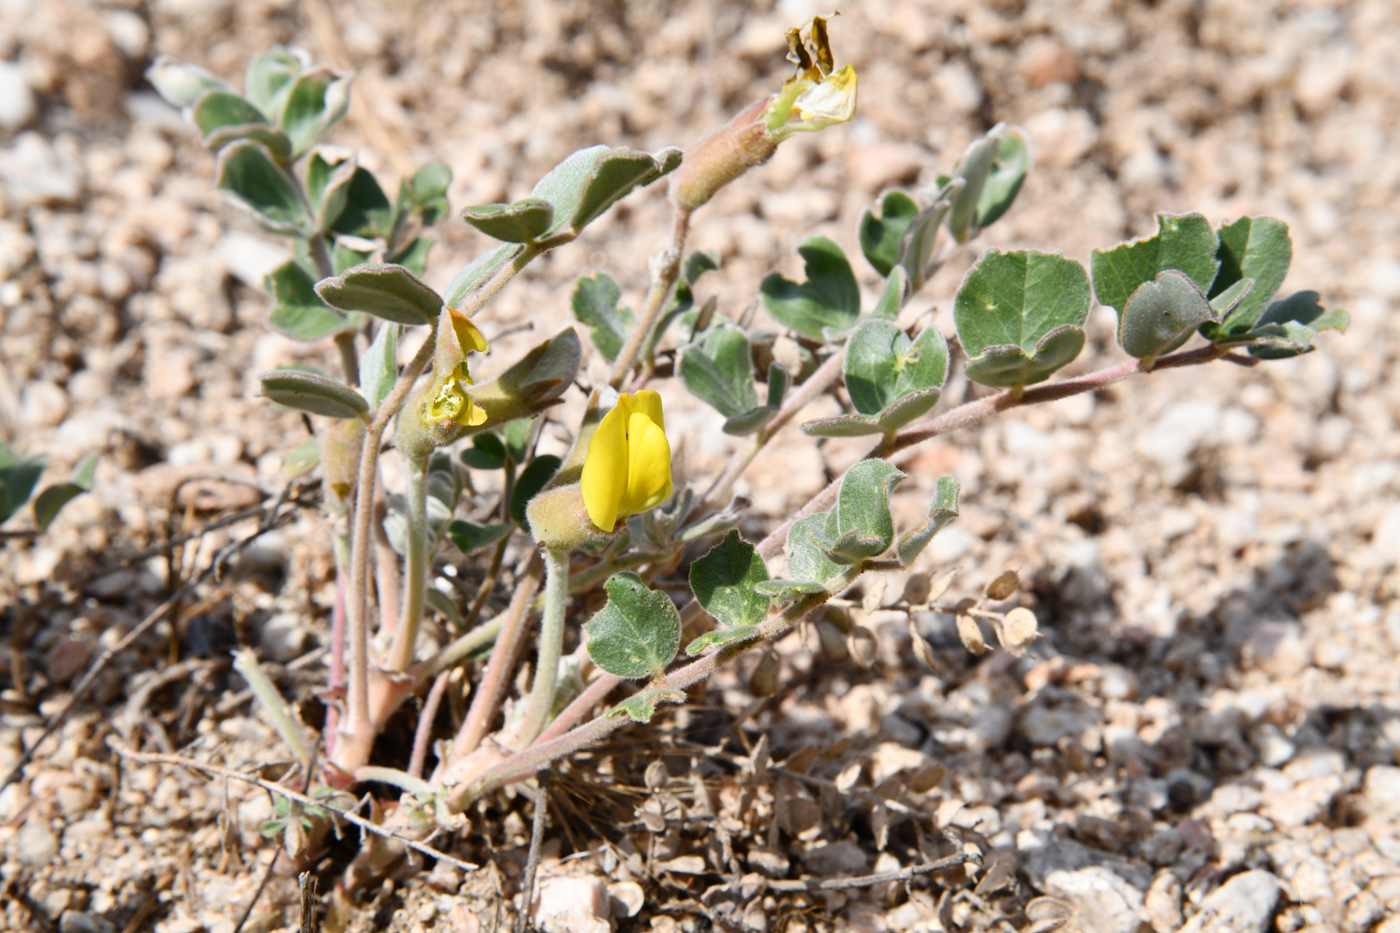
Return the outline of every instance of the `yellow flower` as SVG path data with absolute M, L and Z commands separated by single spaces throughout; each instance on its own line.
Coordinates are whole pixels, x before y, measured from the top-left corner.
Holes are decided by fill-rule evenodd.
M 665 435 L 661 399 L 656 391 L 644 390 L 633 395 L 621 394 L 615 407 L 603 418 L 591 440 L 582 471 L 581 486 L 585 507 L 592 522 L 605 531 L 611 532 L 619 521 L 652 508 L 669 498 L 673 492 L 670 445 Z
M 464 426 L 475 426 L 484 423 L 488 416 L 481 408 L 477 407 L 463 389 L 460 383 L 473 384 L 465 358 L 470 351 L 485 352 L 489 346 L 486 339 L 466 315 L 452 308 L 445 308 L 438 327 L 434 370 L 439 383 L 424 412 L 425 420 L 434 424 L 451 421 Z

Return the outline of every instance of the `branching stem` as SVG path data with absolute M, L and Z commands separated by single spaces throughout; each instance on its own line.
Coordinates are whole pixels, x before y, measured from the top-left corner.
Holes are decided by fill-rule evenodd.
M 619 389 L 637 360 L 639 353 L 650 337 L 660 313 L 672 291 L 680 274 L 682 254 L 689 227 L 690 210 L 678 207 L 673 220 L 672 243 L 654 258 L 653 276 L 644 307 L 625 343 L 617 355 L 609 375 L 609 385 Z
M 412 661 L 423 612 L 427 575 L 428 551 L 428 536 L 426 502 L 426 486 L 428 463 L 425 459 L 418 461 L 409 460 L 406 495 L 407 503 L 407 519 L 404 574 L 405 594 L 400 622 L 395 631 L 387 662 L 388 669 L 397 672 L 406 671 Z

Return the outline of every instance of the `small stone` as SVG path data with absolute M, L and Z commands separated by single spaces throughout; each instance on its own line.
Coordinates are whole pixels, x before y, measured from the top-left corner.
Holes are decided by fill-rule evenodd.
M 300 623 L 299 617 L 293 613 L 280 613 L 274 615 L 265 622 L 260 633 L 259 643 L 266 657 L 273 661 L 284 663 L 291 661 L 304 653 L 308 635 Z
M 1261 870 L 1250 870 L 1235 876 L 1207 896 L 1202 902 L 1200 911 L 1181 929 L 1179 933 L 1266 933 L 1281 895 L 1281 882 L 1272 873 Z
M 893 185 L 911 184 L 917 180 L 922 169 L 929 160 L 928 154 L 918 147 L 908 144 L 882 141 L 852 148 L 847 159 L 847 171 L 854 188 L 873 194 Z
M 1243 657 L 1246 665 L 1260 670 L 1274 677 L 1292 677 L 1308 666 L 1310 654 L 1305 645 L 1301 624 L 1289 621 L 1274 621 L 1261 623 L 1250 634 L 1243 648 Z
M 1135 933 L 1140 923 L 1139 912 L 1143 904 L 1143 893 L 1119 875 L 1105 867 L 1095 866 L 1073 871 L 1053 872 L 1046 878 L 1045 891 L 1071 899 L 1077 908 L 1079 928 L 1107 933 Z
M 1121 852 L 1126 843 L 1126 833 L 1123 826 L 1114 821 L 1092 816 L 1082 816 L 1075 825 L 1075 835 L 1080 841 L 1103 851 L 1113 853 Z
M 571 876 L 547 878 L 542 882 L 532 907 L 533 920 L 536 928 L 544 933 L 609 933 L 611 926 L 609 922 L 609 894 L 606 882 L 603 878 L 594 876 L 586 877 Z
M 1367 770 L 1358 804 L 1358 808 L 1362 814 L 1376 819 L 1388 821 L 1400 821 L 1400 767 L 1377 765 Z
M 1038 88 L 1053 83 L 1075 84 L 1080 75 L 1079 61 L 1073 50 L 1060 40 L 1049 36 L 1035 36 L 1024 43 L 1019 56 L 1018 69 L 1031 87 Z
M 47 381 L 35 381 L 25 385 L 21 391 L 20 406 L 20 418 L 27 425 L 34 427 L 53 427 L 60 423 L 69 410 L 70 403 L 66 392 L 57 384 Z
M 83 186 L 81 167 L 60 155 L 43 135 L 32 131 L 22 133 L 7 146 L 0 149 L 0 186 L 4 186 L 11 201 L 10 209 L 75 203 L 81 195 Z
M 893 742 L 881 742 L 870 759 L 870 771 L 872 784 L 877 787 L 890 777 L 903 771 L 909 770 L 916 771 L 922 769 L 932 761 L 921 751 Z
M 975 112 L 980 106 L 983 100 L 983 91 L 977 77 L 967 65 L 960 62 L 953 62 L 940 67 L 934 76 L 934 83 L 941 108 L 954 114 L 965 115 Z
M 113 923 L 96 914 L 82 911 L 67 910 L 60 916 L 58 927 L 60 933 L 114 933 L 116 928 Z
M 37 868 L 51 864 L 57 855 L 59 847 L 59 839 L 49 826 L 47 819 L 32 814 L 13 839 L 11 845 L 11 856 L 21 863 Z
M 22 65 L 8 60 L 0 60 L 0 130 L 11 132 L 19 129 L 31 121 L 36 113 L 35 99 Z
M 781 878 L 786 876 L 790 867 L 789 859 L 780 852 L 764 848 L 753 848 L 748 851 L 746 858 L 749 867 L 771 878 Z
M 610 914 L 615 918 L 636 916 L 644 905 L 645 901 L 645 893 L 640 884 L 630 881 L 624 881 L 609 884 L 608 888 L 611 904 Z
M 1144 905 L 1148 921 L 1155 933 L 1169 933 L 1178 929 L 1183 924 L 1182 903 L 1182 886 L 1174 871 L 1165 868 L 1156 875 L 1146 895 Z
M 803 861 L 812 872 L 819 875 L 864 872 L 868 865 L 868 859 L 862 848 L 847 840 L 841 840 L 815 847 L 802 855 Z
M 1062 738 L 1080 735 L 1097 723 L 1097 714 L 1086 706 L 1076 703 L 1068 703 L 1054 708 L 1038 704 L 1023 714 L 1017 725 L 1017 731 L 1038 746 L 1054 746 Z

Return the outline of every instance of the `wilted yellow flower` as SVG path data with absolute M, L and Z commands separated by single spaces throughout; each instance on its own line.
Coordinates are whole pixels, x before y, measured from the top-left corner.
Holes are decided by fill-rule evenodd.
M 669 498 L 673 491 L 671 471 L 671 450 L 665 434 L 661 398 L 655 391 L 645 390 L 632 395 L 621 395 L 616 405 L 601 421 L 591 440 L 582 471 L 581 488 L 585 506 L 592 523 L 610 533 L 619 521 L 652 508 Z
M 797 65 L 796 73 L 789 77 L 778 93 L 749 105 L 723 126 L 686 149 L 681 166 L 672 176 L 671 189 L 678 206 L 691 211 L 705 204 L 718 190 L 751 168 L 769 161 L 780 142 L 801 131 L 815 131 L 853 118 L 856 108 L 858 82 L 855 71 L 849 64 L 836 71 L 826 28 L 827 17 L 817 16 L 805 27 L 788 30 L 789 59 Z
M 836 72 L 824 17 L 813 17 L 809 30 L 811 50 L 805 45 L 799 28 L 788 32 L 789 59 L 798 65 L 798 71 L 786 81 L 782 89 L 765 110 L 763 118 L 777 143 L 798 132 L 817 130 L 852 119 L 856 109 L 858 79 L 853 67 L 849 63 Z
M 473 403 L 460 384 L 473 384 L 465 358 L 470 351 L 485 352 L 489 346 L 486 339 L 466 315 L 452 308 L 445 308 L 439 322 L 435 352 L 434 369 L 439 385 L 424 411 L 425 420 L 435 424 L 450 421 L 465 426 L 477 426 L 487 421 L 487 414 Z

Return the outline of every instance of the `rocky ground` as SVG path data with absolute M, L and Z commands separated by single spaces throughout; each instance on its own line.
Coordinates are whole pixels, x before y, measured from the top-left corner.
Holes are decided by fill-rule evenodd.
M 966 655 L 946 615 L 913 613 L 936 653 L 934 670 L 912 657 L 900 580 L 852 596 L 880 640 L 877 664 L 866 671 L 808 632 L 780 644 L 777 695 L 754 700 L 747 660 L 685 708 L 559 770 L 543 868 L 545 904 L 584 905 L 595 929 L 903 930 L 1033 929 L 1058 918 L 1083 931 L 1400 931 L 1400 317 L 1400 12 L 1391 0 L 862 0 L 834 23 L 835 54 L 860 72 L 860 115 L 852 124 L 786 143 L 771 164 L 734 184 L 698 215 L 692 245 L 719 250 L 724 264 L 702 287 L 737 317 L 769 270 L 797 274 L 796 244 L 818 232 L 854 249 L 858 213 L 884 185 L 934 179 L 974 136 L 1002 119 L 1027 127 L 1037 165 L 1011 214 L 945 267 L 920 297 L 946 328 L 956 283 L 986 245 L 1060 249 L 1072 257 L 1151 231 L 1155 211 L 1274 215 L 1290 223 L 1296 252 L 1285 292 L 1309 287 L 1351 313 L 1352 327 L 1297 361 L 1164 372 L 946 436 L 908 456 L 897 508 L 914 515 L 943 471 L 963 483 L 963 515 L 921 559 L 920 572 L 962 567 L 952 598 L 1015 568 L 1044 635 L 1026 658 Z M 306 435 L 301 419 L 255 398 L 258 371 L 325 353 L 267 332 L 261 274 L 284 255 L 214 195 L 212 158 L 141 78 L 163 51 L 236 79 L 251 55 L 278 41 L 359 70 L 357 106 L 336 137 L 393 177 L 432 157 L 453 166 L 453 206 L 519 197 L 561 157 L 584 144 L 683 145 L 783 78 L 783 31 L 821 9 L 806 3 L 367 2 L 3 0 L 0 30 L 0 437 L 24 452 L 47 452 L 56 478 L 87 451 L 101 452 L 94 493 L 75 500 L 45 536 L 7 538 L 0 553 L 0 773 L 8 773 L 89 665 L 252 525 L 235 523 L 176 550 L 142 551 L 283 488 L 282 456 Z M 317 511 L 290 505 L 289 520 L 183 598 L 175 615 L 112 659 L 91 696 L 0 797 L 0 926 L 16 930 L 234 930 L 274 851 L 257 831 L 272 805 L 245 785 L 117 757 L 114 744 L 256 771 L 284 755 L 227 664 L 229 646 L 255 645 L 287 693 L 308 698 L 322 683 L 334 569 Z M 483 805 L 453 851 L 484 869 L 401 872 L 361 896 L 361 929 L 493 930 L 514 916 L 532 809 L 523 795 Z M 573 279 L 606 268 L 637 303 L 668 212 L 661 192 L 647 191 L 531 271 L 478 319 L 489 336 L 530 320 L 539 332 L 565 324 Z M 746 475 L 755 532 L 771 528 L 860 454 L 861 444 L 818 444 L 790 430 Z M 699 480 L 731 449 L 711 411 L 667 399 L 682 475 Z M 858 889 L 822 882 L 914 866 L 943 854 L 933 826 L 957 826 L 984 866 Z M 442 224 L 427 278 L 440 287 L 487 242 L 452 219 Z M 243 929 L 279 929 L 296 921 L 294 881 L 278 875 Z M 1081 372 L 1117 361 L 1110 311 L 1096 310 Z M 945 393 L 952 404 L 972 392 L 960 378 Z

